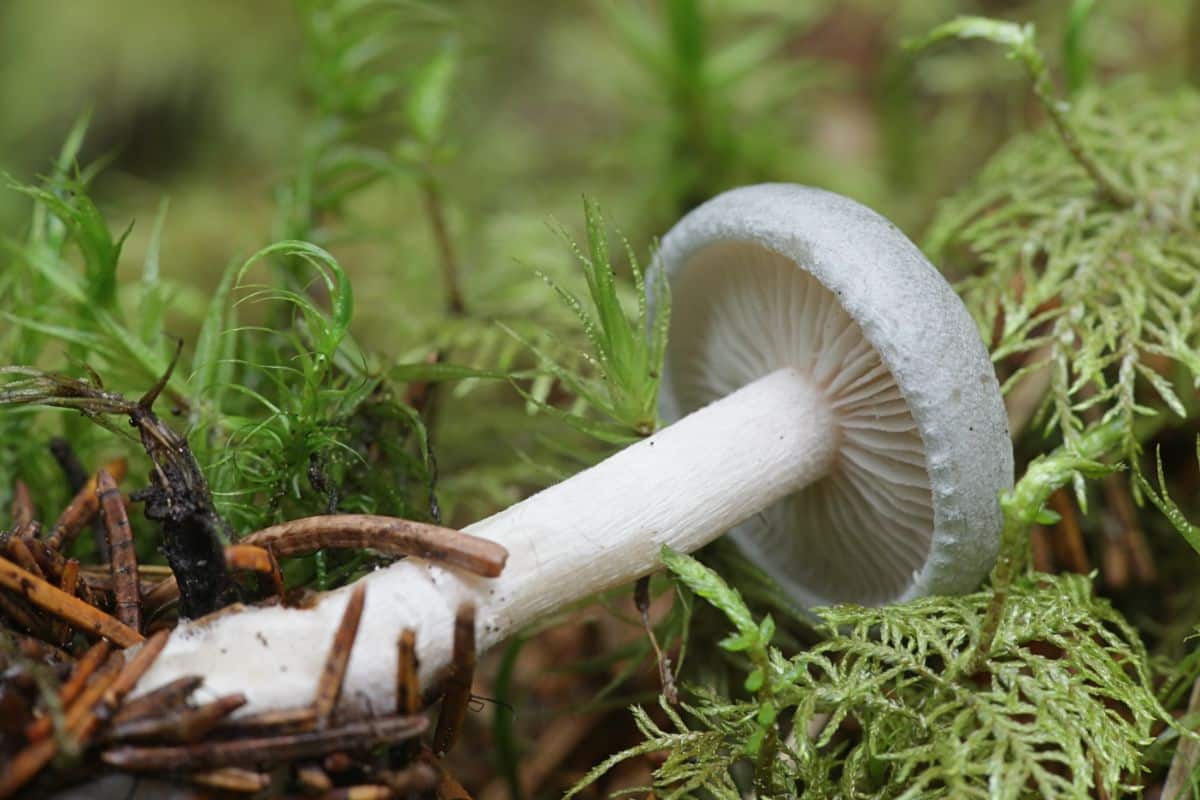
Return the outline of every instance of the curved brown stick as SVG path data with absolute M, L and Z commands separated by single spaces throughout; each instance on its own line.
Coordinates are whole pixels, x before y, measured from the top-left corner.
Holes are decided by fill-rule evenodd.
M 121 494 L 113 477 L 106 469 L 101 469 L 97 477 L 97 494 L 101 507 L 108 542 L 115 600 L 115 616 L 135 631 L 141 631 L 141 599 L 138 579 L 137 560 L 132 531 Z
M 31 524 L 37 515 L 28 486 L 19 479 L 14 482 L 11 512 L 11 525 L 14 530 L 23 528 Z
M 55 523 L 45 542 L 52 548 L 61 551 L 67 550 L 80 530 L 99 512 L 100 502 L 97 492 L 99 472 L 91 477 L 77 493 Z M 126 474 L 127 465 L 125 458 L 118 458 L 105 465 L 101 470 L 109 472 L 116 482 L 120 482 Z
M 325 548 L 370 548 L 389 555 L 412 556 L 443 564 L 485 577 L 496 577 L 501 573 L 508 556 L 507 550 L 496 543 L 449 528 L 394 517 L 360 514 L 340 514 L 309 517 L 290 521 L 261 530 L 242 539 L 241 543 L 268 547 L 277 556 L 288 556 L 308 553 Z

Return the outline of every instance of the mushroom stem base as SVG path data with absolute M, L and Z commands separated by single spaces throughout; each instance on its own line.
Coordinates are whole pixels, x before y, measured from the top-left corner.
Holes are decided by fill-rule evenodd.
M 450 662 L 456 608 L 466 602 L 476 606 L 476 640 L 483 650 L 528 624 L 592 594 L 630 582 L 661 567 L 662 546 L 690 553 L 785 496 L 824 476 L 833 464 L 839 436 L 836 421 L 819 388 L 793 369 L 781 369 L 754 382 L 582 472 L 466 529 L 504 545 L 511 554 L 501 577 L 478 579 L 410 558 L 366 576 L 366 604 L 342 693 L 342 704 L 376 713 L 394 706 L 397 641 L 405 627 L 415 630 L 422 686 L 428 687 Z M 202 674 L 209 694 L 245 693 L 249 701 L 241 713 L 302 706 L 312 702 L 325 657 L 352 588 L 329 593 L 312 609 L 259 608 L 180 626 L 138 689 L 142 693 L 183 675 Z

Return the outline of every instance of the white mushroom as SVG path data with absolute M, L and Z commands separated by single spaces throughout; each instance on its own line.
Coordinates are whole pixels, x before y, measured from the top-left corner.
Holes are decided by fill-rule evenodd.
M 952 289 L 903 234 L 873 211 L 832 193 L 791 185 L 761 185 L 727 192 L 693 211 L 665 237 L 654 269 L 666 269 L 674 298 L 660 409 L 670 426 L 588 469 L 466 529 L 503 545 L 511 554 L 500 578 L 472 577 L 410 558 L 366 576 L 366 605 L 341 700 L 350 707 L 380 710 L 393 706 L 397 638 L 405 626 L 416 630 L 423 686 L 436 679 L 449 662 L 455 609 L 464 602 L 475 604 L 477 644 L 483 650 L 563 605 L 658 570 L 661 547 L 692 552 L 733 527 L 740 545 L 800 604 L 847 601 L 877 604 L 928 594 L 968 591 L 979 583 L 995 558 L 1000 520 L 997 494 L 1012 484 L 1012 457 L 998 385 L 974 324 Z M 180 626 L 140 687 L 143 692 L 185 674 L 202 674 L 211 692 L 244 692 L 251 712 L 311 703 L 325 655 L 350 592 L 343 589 L 329 593 L 312 609 L 259 608 Z

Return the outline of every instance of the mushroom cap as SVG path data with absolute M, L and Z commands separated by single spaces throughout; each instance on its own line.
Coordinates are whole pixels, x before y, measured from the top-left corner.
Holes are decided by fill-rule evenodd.
M 996 559 L 1002 518 L 997 495 L 1013 483 L 1013 459 L 1004 406 L 990 358 L 974 322 L 953 289 L 910 240 L 885 218 L 844 196 L 799 185 L 765 184 L 735 189 L 713 198 L 684 217 L 664 238 L 652 269 L 666 271 L 672 294 L 670 333 L 659 402 L 662 417 L 670 422 L 777 369 L 791 365 L 823 387 L 839 421 L 840 450 L 828 475 L 733 529 L 741 548 L 797 601 L 808 606 L 842 602 L 877 604 L 932 594 L 962 593 L 976 588 Z

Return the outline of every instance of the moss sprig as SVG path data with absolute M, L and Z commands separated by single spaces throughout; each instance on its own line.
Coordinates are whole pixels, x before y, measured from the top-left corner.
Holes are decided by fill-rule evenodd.
M 695 687 L 681 714 L 667 709 L 668 728 L 655 724 L 644 710 L 634 714 L 646 741 L 598 766 L 574 791 L 593 781 L 621 759 L 665 748 L 669 758 L 655 771 L 653 789 L 663 797 L 741 797 L 735 767 L 750 760 L 759 797 L 934 798 L 1088 798 L 1137 791 L 1143 751 L 1150 741 L 1152 725 L 1166 718 L 1154 694 L 1145 651 L 1136 632 L 1106 601 L 1095 596 L 1087 576 L 1023 575 L 1012 584 L 991 652 L 980 669 L 974 662 L 976 635 L 994 599 L 990 588 L 968 596 L 927 598 L 888 608 L 841 606 L 819 610 L 827 640 L 788 659 L 754 633 L 753 649 L 761 645 L 769 702 L 759 692 L 742 699 L 724 699 Z M 716 587 L 700 593 L 726 612 L 741 637 L 766 623 L 755 623 L 739 597 L 695 560 L 677 555 L 667 565 L 686 583 Z M 773 759 L 748 759 L 745 743 L 762 739 L 764 725 L 779 744 Z
M 1137 418 L 1167 411 L 1187 418 L 1191 386 L 1200 376 L 1200 320 L 1193 310 L 1200 298 L 1200 183 L 1200 95 L 1186 89 L 1165 93 L 1136 81 L 1084 88 L 1067 103 L 1055 94 L 1031 27 L 967 17 L 935 30 L 923 43 L 950 37 L 983 38 L 1005 44 L 1030 73 L 1035 91 L 1052 126 L 1014 139 L 996 155 L 969 187 L 944 203 L 926 238 L 926 250 L 957 274 L 968 274 L 959 288 L 1005 376 L 1005 392 L 1035 374 L 1049 375 L 1038 417 L 1047 433 L 1057 432 L 1070 447 L 1076 447 L 1088 425 L 1120 419 L 1125 429 L 1118 449 L 1137 470 Z

